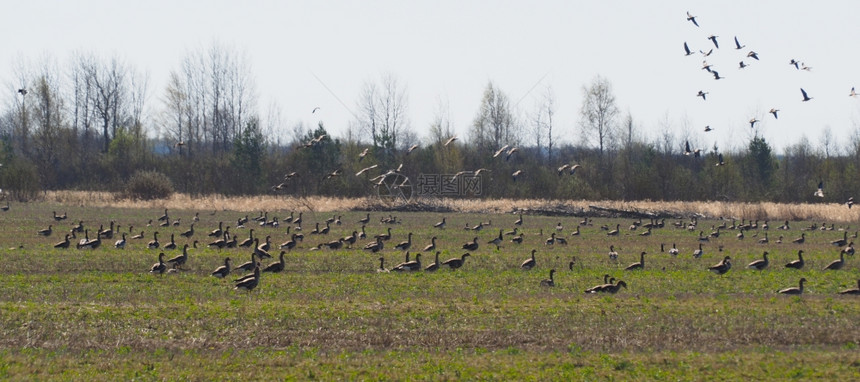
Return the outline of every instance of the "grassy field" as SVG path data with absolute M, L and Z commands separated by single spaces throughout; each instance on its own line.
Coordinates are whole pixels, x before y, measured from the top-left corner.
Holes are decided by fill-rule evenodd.
M 736 237 L 738 230 L 722 229 L 720 236 L 703 243 L 704 256 L 693 259 L 700 231 L 707 235 L 724 221 L 700 220 L 694 230 L 674 228 L 672 219 L 648 236 L 640 236 L 644 229 L 629 230 L 632 219 L 595 219 L 575 236 L 570 235 L 582 218 L 524 215 L 524 243 L 518 246 L 507 239 L 500 250 L 486 243 L 503 230 L 510 231 L 517 216 L 509 214 L 469 214 L 394 213 L 400 224 L 380 223 L 389 213 L 373 212 L 365 230 L 370 237 L 391 228 L 393 237 L 378 255 L 360 249 L 370 238 L 351 249 L 310 251 L 313 246 L 358 231 L 364 212 L 304 212 L 304 242 L 285 256 L 285 272 L 262 275 L 259 287 L 250 293 L 234 290 L 232 280 L 208 276 L 229 255 L 236 265 L 250 260 L 250 249 L 207 249 L 207 233 L 223 222 L 241 241 L 249 235 L 247 228 L 236 229 L 236 220 L 250 212 L 201 210 L 193 239 L 180 238 L 197 210 L 170 209 L 171 220 L 182 218 L 178 227 L 146 226 L 163 213 L 163 208 L 88 207 L 47 202 L 15 205 L 0 215 L 0 379 L 158 380 L 163 379 L 446 379 L 547 380 L 858 379 L 860 375 L 860 297 L 839 295 L 837 291 L 856 286 L 859 275 L 856 258 L 848 255 L 842 271 L 822 271 L 823 266 L 839 257 L 839 248 L 828 243 L 858 230 L 851 222 L 835 222 L 835 230 L 800 230 L 821 222 L 792 221 L 790 231 L 777 230 L 781 222 L 769 222 L 771 228 L 745 231 L 743 241 Z M 392 248 L 413 232 L 412 258 L 436 235 L 441 260 L 462 255 L 461 245 L 477 236 L 481 244 L 461 269 L 408 273 L 377 273 L 380 255 L 389 269 L 404 259 L 404 252 Z M 53 249 L 53 245 L 80 219 L 91 233 L 115 220 L 119 232 L 145 232 L 144 240 L 130 240 L 127 249 L 113 249 L 114 237 L 95 250 Z M 148 271 L 160 251 L 145 248 L 157 229 L 162 246 L 175 234 L 179 245 L 198 239 L 201 247 L 190 250 L 186 269 L 173 275 L 152 275 Z M 601 283 L 604 273 L 625 281 L 629 287 L 616 294 L 585 295 L 584 289 Z M 289 239 L 284 223 L 278 228 L 254 226 L 256 234 L 277 245 Z M 311 229 L 333 215 L 342 215 L 343 225 L 333 225 L 330 235 L 311 235 Z M 735 267 L 722 277 L 706 270 L 728 254 Z M 801 276 L 809 280 L 802 296 L 777 295 L 776 290 L 797 285 Z M 744 266 L 761 257 L 768 250 L 771 266 L 760 273 Z M 783 268 L 802 248 L 806 262 L 803 271 Z M 644 271 L 622 270 L 646 251 Z M 518 267 L 536 249 L 537 267 L 527 272 Z M 551 232 L 559 232 L 570 244 L 544 245 Z M 555 288 L 539 286 L 555 268 Z M 269 217 L 286 218 L 290 210 L 269 210 Z M 463 230 L 480 222 L 492 223 L 479 232 Z M 616 227 L 620 225 L 620 235 L 608 236 L 601 226 Z M 54 231 L 50 238 L 35 234 L 51 223 Z M 68 214 L 69 220 L 55 222 L 51 211 Z M 448 222 L 444 231 L 431 227 L 444 216 Z M 607 255 L 612 244 L 620 255 L 614 262 Z M 673 243 L 681 250 L 677 258 L 667 254 Z M 432 253 L 423 253 L 423 266 L 433 263 Z M 804 244 L 790 243 L 803 233 L 807 236 Z M 169 259 L 182 251 L 165 251 Z M 759 243 L 767 231 L 769 243 Z

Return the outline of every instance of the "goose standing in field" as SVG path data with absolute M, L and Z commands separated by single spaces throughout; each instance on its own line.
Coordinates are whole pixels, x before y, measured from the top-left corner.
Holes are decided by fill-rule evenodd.
M 404 241 L 400 243 L 395 246 L 395 249 L 403 250 L 407 250 L 411 247 L 412 241 L 412 237 L 413 233 L 409 231 L 407 241 Z
M 804 278 L 799 279 L 799 287 L 791 287 L 782 289 L 777 292 L 780 294 L 796 295 L 800 295 L 803 293 L 804 289 L 804 283 L 808 281 Z
M 436 249 L 436 241 L 437 237 L 435 236 L 434 235 L 431 239 L 431 243 L 424 247 L 423 251 L 426 252 L 432 251 Z
M 229 275 L 231 270 L 230 266 L 231 260 L 228 256 L 224 261 L 224 265 L 221 266 L 215 269 L 211 274 L 211 276 L 218 278 L 224 278 Z
M 847 246 L 840 251 L 843 253 L 852 256 L 855 254 L 854 242 L 852 241 L 853 242 L 849 242 Z
M 499 250 L 501 242 L 503 242 L 503 230 L 501 229 L 500 228 L 498 236 L 492 240 L 488 241 L 488 244 L 492 244 L 496 246 L 498 251 Z
M 219 222 L 219 227 L 216 229 L 211 231 L 208 235 L 210 237 L 221 237 L 224 231 L 223 230 L 223 222 Z
M 244 248 L 249 247 L 254 244 L 254 235 L 253 237 L 254 232 L 254 228 L 250 228 L 252 229 L 249 229 L 249 237 L 242 242 L 238 244 L 239 247 L 243 247 Z
M 470 251 L 474 251 L 478 249 L 479 247 L 478 241 L 478 237 L 474 237 L 473 241 L 465 243 L 462 245 L 462 249 L 464 249 Z
M 132 236 L 130 239 L 134 239 L 136 240 L 143 239 L 145 236 L 145 231 L 141 231 L 140 234 Z
M 764 235 L 764 237 L 758 240 L 758 243 L 761 244 L 767 244 L 769 241 L 767 232 L 765 232 Z
M 603 283 L 594 286 L 585 290 L 585 293 L 596 293 L 601 292 L 610 285 L 611 285 L 612 281 L 609 280 L 610 276 L 607 274 L 605 274 L 603 279 Z
M 235 268 L 238 270 L 251 271 L 253 271 L 254 267 L 257 266 L 256 256 L 253 252 L 251 255 L 251 261 L 242 264 Z
M 256 256 L 262 260 L 263 259 L 272 258 L 272 257 L 264 247 L 264 245 L 259 245 L 259 239 L 255 237 L 255 243 L 254 252 Z
M 618 251 L 617 253 L 614 249 L 614 245 L 610 245 L 610 250 L 608 254 L 609 258 L 609 259 L 614 261 L 617 260 L 618 256 Z
M 71 242 L 70 239 L 70 235 L 66 234 L 64 240 L 55 244 L 54 243 L 54 248 L 60 248 L 64 249 L 69 248 Z
M 831 243 L 829 244 L 839 247 L 845 246 L 848 242 L 847 233 L 847 231 L 843 231 L 843 238 L 829 242 Z
M 717 274 L 722 275 L 728 272 L 731 268 L 731 259 L 729 256 L 725 256 L 723 260 L 716 264 L 707 268 L 711 271 Z
M 576 225 L 574 231 L 571 232 L 570 236 L 579 236 L 580 234 L 580 230 L 579 225 Z
M 195 223 L 192 223 L 189 228 L 189 229 L 181 233 L 180 236 L 187 238 L 191 238 L 194 234 L 194 227 Z
M 763 259 L 759 259 L 752 262 L 748 264 L 747 268 L 758 270 L 760 271 L 768 267 L 769 263 L 768 257 L 768 253 L 766 250 L 763 254 Z
M 518 219 L 514 222 L 514 225 L 519 226 L 521 226 L 523 223 L 523 216 L 520 212 Z
M 699 243 L 698 249 L 696 249 L 693 253 L 693 257 L 695 258 L 699 258 L 704 254 L 703 250 L 702 243 Z
M 620 229 L 620 224 L 617 224 L 615 229 L 608 232 L 607 233 L 606 235 L 609 236 L 615 236 L 619 235 Z
M 126 233 L 122 233 L 122 238 L 119 240 L 115 242 L 115 248 L 122 249 L 124 249 L 126 245 L 127 241 L 126 240 Z M 68 234 L 67 236 L 67 241 L 68 239 Z
M 444 228 L 446 224 L 446 218 L 444 217 L 443 216 L 442 220 L 434 224 L 434 228 L 444 229 Z
M 163 248 L 166 250 L 173 250 L 177 248 L 177 245 L 174 240 L 174 234 L 171 234 L 171 238 L 169 243 L 165 244 Z
M 43 236 L 50 236 L 52 233 L 52 225 L 49 225 L 48 228 L 37 231 L 37 234 Z
M 384 257 L 379 257 L 378 259 L 380 262 L 379 268 L 376 269 L 377 273 L 389 273 L 389 271 L 388 269 L 384 267 Z
M 838 270 L 842 269 L 845 263 L 844 260 L 844 253 L 840 252 L 840 258 L 839 260 L 835 260 L 833 261 L 823 268 L 823 270 Z
M 677 244 L 673 243 L 671 248 L 668 253 L 673 256 L 677 256 L 680 252 L 679 251 L 676 247 L 676 245 Z
M 416 271 L 421 270 L 422 265 L 420 259 L 421 255 L 422 254 L 418 253 L 415 260 L 402 263 L 391 270 L 396 271 Z
M 531 253 L 531 257 L 522 262 L 521 267 L 522 269 L 526 270 L 530 270 L 536 266 L 536 261 L 535 257 L 536 249 L 532 249 Z
M 67 219 L 67 214 L 64 212 L 63 216 L 62 214 L 61 216 L 56 214 L 56 211 L 53 211 L 53 217 L 55 221 L 61 221 Z
M 644 255 L 647 253 L 643 250 L 640 254 L 640 261 L 638 262 L 633 263 L 626 267 L 625 270 L 637 270 L 644 269 Z
M 449 268 L 453 270 L 461 267 L 464 265 L 466 258 L 470 256 L 470 253 L 465 253 L 459 258 L 452 258 L 445 261 L 441 264 L 449 266 Z
M 379 234 L 375 235 L 374 238 L 380 239 L 384 241 L 387 241 L 391 239 L 391 229 L 389 226 L 387 229 L 387 233 Z
M 550 269 L 549 279 L 545 279 L 540 281 L 540 286 L 543 287 L 553 287 L 555 286 L 554 279 L 554 273 L 557 271 L 554 269 Z
M 277 273 L 281 272 L 285 269 L 285 265 L 284 256 L 287 251 L 281 251 L 279 257 L 279 261 L 270 264 L 263 269 L 262 272 L 268 272 Z
M 157 274 L 164 274 L 167 269 L 167 265 L 165 264 L 164 259 L 165 254 L 163 252 L 159 254 L 158 258 L 158 262 L 151 266 L 150 271 L 150 273 Z
M 434 272 L 439 269 L 440 265 L 439 258 L 440 251 L 436 251 L 435 256 L 435 262 L 427 266 L 424 270 L 424 271 L 429 272 Z
M 188 244 L 185 244 L 182 251 L 182 254 L 175 257 L 169 260 L 168 259 L 168 263 L 172 264 L 176 267 L 180 267 L 184 265 L 187 261 L 188 259 L 188 255 L 187 250 L 189 246 Z
M 384 247 L 384 243 L 381 238 L 376 238 L 376 240 L 377 241 L 366 244 L 363 249 L 365 250 L 369 250 L 373 253 L 375 253 L 381 251 Z
M 858 279 L 856 288 L 851 288 L 840 291 L 839 294 L 846 295 L 860 295 L 860 279 Z
M 799 244 L 803 244 L 805 241 L 805 233 L 802 233 L 800 238 L 797 238 L 792 241 L 792 243 Z
M 801 269 L 804 267 L 805 263 L 802 255 L 803 255 L 804 251 L 803 250 L 799 250 L 797 256 L 798 254 L 798 259 L 790 262 L 785 265 L 786 268 Z
M 524 235 L 523 233 L 519 233 L 519 235 L 515 237 L 510 240 L 513 243 L 518 244 L 522 244 L 522 243 L 524 239 Z
M 622 287 L 627 288 L 627 283 L 621 280 L 619 280 L 614 284 L 610 284 L 605 288 L 600 291 L 613 294 L 617 293 L 620 289 Z
M 245 279 L 240 281 L 236 284 L 234 289 L 239 290 L 246 290 L 249 292 L 256 288 L 259 284 L 260 274 L 260 270 L 259 266 L 255 266 L 254 273 L 253 277 Z

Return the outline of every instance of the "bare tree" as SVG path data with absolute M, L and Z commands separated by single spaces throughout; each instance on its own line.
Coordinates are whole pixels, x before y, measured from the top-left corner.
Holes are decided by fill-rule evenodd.
M 546 141 L 546 149 L 548 160 L 552 160 L 553 147 L 554 143 L 553 136 L 553 122 L 555 111 L 555 98 L 553 90 L 551 86 L 547 86 L 544 92 L 536 103 L 536 107 L 531 117 L 532 129 L 535 145 L 538 150 L 538 155 L 542 158 L 544 138 Z
M 517 143 L 519 138 L 519 132 L 512 113 L 508 96 L 499 89 L 490 81 L 485 89 L 480 108 L 473 122 L 470 138 L 477 147 L 486 150 L 494 150 L 504 145 L 513 145 Z
M 453 136 L 453 128 L 450 115 L 450 108 L 447 100 L 443 100 L 439 98 L 436 105 L 429 131 L 430 135 L 429 136 L 430 142 L 434 144 L 440 144 L 444 142 L 452 136 Z
M 378 83 L 366 81 L 358 104 L 361 116 L 359 123 L 363 131 L 369 133 L 378 158 L 385 161 L 391 161 L 400 143 L 399 141 L 410 127 L 410 122 L 408 116 L 408 100 L 405 86 L 401 86 L 396 77 L 390 74 L 383 74 Z
M 611 145 L 616 133 L 617 126 L 616 119 L 619 112 L 612 89 L 610 82 L 601 76 L 597 76 L 588 87 L 583 86 L 583 103 L 580 110 L 581 118 L 580 124 L 584 137 L 588 140 L 595 141 L 599 149 L 601 157 L 603 157 L 605 150 Z
M 836 149 L 832 130 L 829 125 L 824 127 L 821 134 L 821 149 L 823 152 L 825 158 L 829 159 Z

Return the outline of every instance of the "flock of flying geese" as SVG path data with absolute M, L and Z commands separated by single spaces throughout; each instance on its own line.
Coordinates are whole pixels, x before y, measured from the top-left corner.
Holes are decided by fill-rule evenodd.
M 278 229 L 282 222 L 287 226 L 286 233 L 291 238 L 280 245 L 279 259 L 263 267 L 261 260 L 274 258 L 269 252 L 276 249 L 268 234 L 263 242 L 254 236 L 255 228 L 249 228 L 248 238 L 240 242 L 230 231 L 231 227 L 220 222 L 217 228 L 205 233 L 212 240 L 206 245 L 211 248 L 246 248 L 251 252 L 249 261 L 234 267 L 229 257 L 210 274 L 214 277 L 226 278 L 236 271 L 252 272 L 235 279 L 234 289 L 251 291 L 259 285 L 262 273 L 278 273 L 285 269 L 284 254 L 296 248 L 305 238 L 302 228 L 303 218 L 301 211 L 297 217 L 292 213 L 282 221 L 275 217 L 269 219 L 268 212 L 261 212 L 259 217 L 249 219 L 247 215 L 236 220 L 235 228 L 240 229 L 256 225 L 261 229 Z M 413 234 L 409 232 L 406 240 L 392 246 L 395 250 L 404 251 L 406 260 L 389 269 L 385 267 L 385 257 L 379 257 L 378 273 L 423 271 L 434 272 L 445 266 L 453 270 L 463 267 L 468 257 L 478 250 L 482 243 L 477 236 L 459 246 L 466 254 L 439 262 L 440 249 L 435 235 L 420 252 L 435 253 L 435 262 L 424 266 L 419 252 L 412 261 L 409 250 L 413 250 Z M 392 238 L 392 226 L 403 223 L 395 216 L 382 217 L 378 222 L 389 225 L 386 231 L 369 238 L 364 229 L 371 221 L 370 212 L 356 222 L 362 226 L 346 236 L 321 242 L 307 250 L 351 248 L 362 240 L 369 240 L 361 249 L 375 254 L 381 252 Z M 128 244 L 126 235 L 134 232 L 134 226 L 128 226 L 128 232 L 119 233 L 121 227 L 112 221 L 107 229 L 102 224 L 91 239 L 89 230 L 80 220 L 65 236 L 64 240 L 55 244 L 55 248 L 70 248 L 75 238 L 74 246 L 79 249 L 95 249 L 101 246 L 103 239 L 110 240 L 116 235 L 122 235 L 114 244 L 115 248 L 124 249 Z M 708 235 L 699 229 L 698 248 L 691 255 L 699 259 L 704 253 L 703 244 L 719 238 L 721 230 L 737 230 L 736 239 L 744 240 L 747 232 L 763 233 L 763 237 L 758 239 L 758 244 L 768 244 L 769 221 L 761 224 L 743 219 L 739 225 L 734 219 L 729 227 L 726 219 Z M 192 244 L 184 244 L 180 255 L 167 259 L 164 252 L 159 253 L 157 262 L 148 269 L 154 274 L 174 274 L 184 269 L 189 260 L 188 247 L 197 248 L 199 242 L 195 239 Z M 501 230 L 486 244 L 497 249 L 504 243 L 523 244 L 525 235 L 520 229 L 523 225 L 523 215 L 519 214 L 510 231 Z M 823 270 L 839 270 L 845 266 L 845 255 L 853 256 L 855 251 L 852 239 L 858 237 L 856 232 L 850 237 L 844 229 L 842 237 L 828 244 L 841 248 L 840 258 L 829 263 Z M 628 286 L 626 282 L 611 277 L 607 273 L 601 283 L 585 290 L 586 293 L 615 293 Z M 665 218 L 643 223 L 641 218 L 630 225 L 630 232 L 640 230 L 636 235 L 642 237 L 651 235 L 653 231 L 666 227 Z M 317 222 L 307 235 L 321 238 L 334 232 L 331 225 L 338 226 L 343 224 L 340 216 L 335 215 L 321 223 Z M 155 250 L 178 250 L 174 233 L 168 243 L 162 244 L 158 238 L 158 231 L 154 231 L 146 247 Z M 563 232 L 564 227 L 560 221 L 544 241 L 544 246 L 567 245 Z M 836 230 L 835 225 L 813 225 L 802 229 L 801 236 L 791 241 L 794 245 L 806 243 L 806 231 L 818 230 L 825 231 Z M 151 219 L 147 226 L 178 227 L 181 219 L 171 220 L 167 208 L 155 223 Z M 706 269 L 723 276 L 732 269 L 731 256 L 725 256 L 723 260 Z M 769 252 L 765 251 L 762 258 L 748 264 L 747 268 L 762 271 L 770 266 Z M 537 266 L 537 249 L 531 249 L 531 255 L 519 265 L 522 270 L 531 270 Z M 196 236 L 194 225 L 200 221 L 196 213 L 188 229 L 178 235 L 191 241 Z M 690 222 L 678 221 L 672 224 L 676 229 L 698 230 L 698 220 L 693 218 Z M 803 294 L 806 278 L 801 278 L 798 286 L 777 291 L 782 294 Z M 798 253 L 798 259 L 785 264 L 785 268 L 802 269 L 805 265 L 802 248 Z M 580 226 L 594 225 L 590 218 L 585 218 L 568 234 L 571 239 L 581 235 Z M 644 270 L 646 252 L 642 251 L 638 262 L 630 264 L 625 271 Z M 621 236 L 621 225 L 617 223 L 614 229 L 605 225 L 599 228 L 609 237 Z M 476 233 L 493 225 L 490 221 L 471 226 L 467 224 L 462 228 Z M 550 269 L 549 278 L 539 282 L 541 287 L 555 287 L 555 269 Z M 860 279 L 857 288 L 844 289 L 839 294 L 860 295 Z M 41 236 L 52 236 L 53 224 L 37 232 Z M 432 227 L 443 231 L 448 225 L 444 217 Z M 67 214 L 59 215 L 54 211 L 53 219 L 58 223 L 68 219 Z M 674 257 L 681 253 L 674 243 L 667 253 Z M 619 254 L 610 246 L 609 259 L 616 262 Z M 776 230 L 787 232 L 790 228 L 787 221 Z M 145 235 L 142 231 L 128 240 L 142 240 Z M 574 256 L 567 266 L 572 272 L 577 260 Z M 775 242 L 781 245 L 784 236 L 780 236 Z M 77 233 L 83 233 L 84 237 L 77 241 Z M 661 243 L 660 252 L 666 250 Z M 541 228 L 539 235 L 544 236 Z
M 749 50 L 741 60 L 738 65 L 738 69 L 744 69 L 750 66 L 744 59 L 752 59 L 756 61 L 760 61 L 759 54 L 754 50 Z M 718 36 L 714 35 L 709 35 L 706 39 L 711 41 L 714 47 L 707 50 L 699 50 L 699 53 L 706 58 L 713 54 L 715 49 L 719 50 Z M 726 78 L 717 71 L 714 66 L 703 60 L 701 69 L 707 71 L 716 80 L 720 80 Z M 812 68 L 804 63 L 792 58 L 789 62 L 789 65 L 794 66 L 796 70 L 800 70 L 811 72 Z M 801 98 L 801 102 L 807 102 L 813 99 L 804 88 L 800 88 Z M 688 10 L 686 17 L 687 20 L 697 27 L 699 27 L 697 16 L 692 15 Z M 745 50 L 746 45 L 741 44 L 737 36 L 734 36 L 734 49 L 740 51 Z M 700 154 L 700 149 L 690 150 L 689 141 L 686 145 L 685 155 L 689 155 L 694 154 L 697 158 Z M 685 56 L 690 56 L 696 54 L 690 48 L 686 40 L 683 45 Z M 772 115 L 774 119 L 778 119 L 778 113 L 780 109 L 774 107 L 767 112 Z M 703 90 L 699 90 L 696 96 L 706 100 L 709 92 Z M 755 124 L 762 121 L 754 117 L 749 120 L 750 128 L 755 128 Z M 853 86 L 848 96 L 857 98 L 857 94 Z M 704 128 L 705 132 L 714 131 L 709 125 Z M 717 166 L 724 165 L 721 155 Z

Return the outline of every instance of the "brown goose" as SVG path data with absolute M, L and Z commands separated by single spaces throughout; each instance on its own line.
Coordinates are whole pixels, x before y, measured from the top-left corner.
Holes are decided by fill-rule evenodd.
M 255 242 L 254 253 L 258 258 L 263 259 L 272 258 L 272 257 L 264 247 L 264 245 L 259 245 L 259 238 L 254 238 Z
M 835 260 L 833 261 L 823 268 L 823 270 L 840 270 L 844 265 L 844 253 L 840 252 L 840 258 L 839 260 Z
M 851 288 L 840 291 L 839 294 L 848 295 L 860 295 L 860 279 L 858 279 L 857 286 L 858 284 L 857 288 Z
M 257 264 L 256 260 L 256 256 L 253 252 L 251 255 L 251 261 L 242 264 L 235 268 L 238 270 L 251 271 L 252 271 Z
M 465 243 L 462 245 L 462 249 L 464 249 L 468 251 L 474 251 L 478 249 L 479 248 L 478 239 L 477 237 L 474 237 L 473 241 Z
M 208 235 L 210 237 L 221 237 L 223 233 L 223 222 L 219 222 L 219 228 L 211 231 Z
M 52 225 L 49 225 L 48 228 L 37 231 L 37 234 L 43 236 L 50 236 L 52 233 Z
M 622 287 L 627 288 L 627 283 L 621 280 L 618 280 L 616 284 L 610 284 L 605 288 L 600 291 L 613 294 L 617 293 L 620 289 Z
M 536 249 L 532 249 L 531 253 L 531 257 L 522 262 L 521 267 L 522 269 L 526 270 L 530 270 L 536 266 L 536 261 L 535 257 Z
M 357 231 L 353 231 L 351 235 L 342 238 L 342 239 L 345 245 L 346 243 L 347 248 L 349 248 L 354 244 L 355 244 L 358 238 L 358 234 Z
M 387 233 L 382 234 L 378 234 L 373 237 L 381 240 L 386 241 L 387 241 L 391 239 L 391 229 L 389 226 L 387 229 Z
M 384 267 L 384 257 L 379 257 L 380 265 L 378 269 L 376 271 L 379 273 L 387 273 L 390 271 Z
M 239 290 L 246 290 L 250 292 L 258 286 L 259 282 L 260 274 L 260 269 L 258 265 L 254 269 L 254 273 L 253 277 L 245 279 L 236 283 L 234 289 Z
M 524 239 L 524 235 L 523 233 L 519 233 L 519 235 L 511 239 L 510 241 L 516 244 L 522 244 L 522 243 Z
M 703 248 L 701 243 L 699 243 L 698 249 L 693 252 L 693 257 L 696 258 L 700 258 L 703 254 Z
M 845 246 L 848 242 L 847 233 L 847 231 L 843 231 L 843 238 L 841 239 L 835 240 L 830 242 L 830 244 L 839 247 Z
M 429 272 L 434 272 L 439 269 L 440 265 L 439 258 L 440 251 L 436 251 L 434 263 L 431 264 L 427 266 L 424 270 L 424 271 Z
M 673 256 L 677 256 L 680 252 L 679 251 L 676 247 L 676 245 L 677 244 L 673 243 L 672 248 L 668 250 L 670 251 L 668 253 Z
M 408 240 L 400 243 L 395 246 L 396 249 L 403 250 L 407 250 L 411 247 L 412 241 L 412 232 L 408 232 Z
M 163 248 L 166 250 L 173 250 L 177 248 L 177 245 L 174 240 L 174 234 L 171 234 L 171 238 L 169 243 L 165 244 Z
M 70 235 L 66 234 L 64 240 L 55 244 L 54 243 L 54 248 L 62 248 L 64 249 L 69 248 L 71 242 L 70 239 Z
M 606 235 L 609 236 L 615 236 L 619 235 L 620 229 L 620 224 L 617 224 L 615 229 L 608 232 L 607 233 Z
M 555 286 L 554 281 L 554 273 L 557 271 L 554 269 L 550 269 L 549 279 L 545 279 L 540 281 L 540 286 L 543 287 L 553 287 Z
M 452 258 L 445 261 L 441 264 L 449 266 L 450 269 L 457 269 L 463 266 L 467 257 L 471 256 L 470 255 L 469 253 L 466 253 L 461 256 L 461 258 Z
M 159 232 L 155 230 L 154 235 L 154 239 L 147 244 L 147 247 L 150 249 L 156 249 L 160 247 L 160 244 L 158 240 L 158 236 Z
M 157 274 L 162 274 L 166 272 L 167 268 L 167 266 L 164 261 L 164 254 L 165 256 L 164 252 L 160 253 L 158 258 L 158 262 L 151 266 L 150 273 Z
M 799 287 L 791 287 L 779 290 L 778 293 L 781 294 L 796 295 L 800 295 L 803 293 L 804 289 L 804 284 L 807 280 L 805 278 L 801 278 L 799 281 Z
M 375 242 L 372 242 L 365 245 L 364 250 L 369 250 L 373 253 L 375 253 L 381 251 L 384 247 L 384 243 L 382 239 L 378 238 L 377 238 Z
M 130 239 L 134 239 L 136 240 L 143 239 L 145 236 L 145 231 L 141 231 L 140 234 L 132 236 Z
M 498 236 L 492 240 L 488 241 L 488 244 L 491 244 L 496 246 L 498 251 L 499 247 L 500 249 L 500 244 L 504 241 L 503 234 L 503 230 L 501 229 L 500 228 Z
M 282 272 L 285 268 L 284 253 L 285 255 L 286 251 L 281 251 L 279 257 L 279 261 L 270 264 L 261 271 L 268 272 L 277 273 Z
M 436 241 L 437 237 L 435 236 L 434 235 L 431 239 L 431 244 L 427 245 L 423 250 L 425 252 L 427 252 L 432 251 L 436 249 Z
M 721 275 L 727 273 L 731 268 L 731 260 L 729 256 L 725 256 L 723 260 L 716 264 L 708 268 L 711 271 L 717 274 Z
M 644 251 L 640 253 L 640 262 L 633 263 L 624 269 L 626 270 L 635 270 L 644 269 L 644 255 L 647 253 Z
M 441 221 L 434 224 L 434 228 L 444 229 L 444 228 L 446 224 L 446 219 L 444 216 Z
M 237 245 L 240 247 L 244 247 L 242 248 L 250 247 L 253 243 L 254 245 L 254 236 L 253 238 L 254 229 L 252 228 L 250 229 L 249 230 L 249 237 L 242 242 Z
M 785 265 L 786 268 L 802 269 L 804 267 L 805 263 L 802 255 L 804 252 L 803 250 L 799 250 L 798 253 L 798 259 L 790 262 Z
M 115 244 L 115 248 L 120 249 L 124 249 L 126 245 L 127 241 L 126 240 L 126 233 L 122 233 L 122 237 L 121 239 L 116 241 Z
M 293 233 L 290 240 L 287 241 L 281 244 L 280 244 L 279 248 L 282 249 L 292 250 L 297 244 L 296 237 L 296 235 L 297 234 Z
M 840 251 L 843 253 L 853 256 L 855 253 L 854 243 L 853 242 L 849 242 L 847 246 Z
M 400 264 L 396 267 L 391 270 L 398 271 L 417 271 L 421 269 L 421 264 L 420 259 L 421 255 L 420 253 L 416 255 L 416 259 L 412 261 L 405 262 Z
M 191 238 L 194 234 L 194 223 L 192 223 L 189 228 L 189 229 L 184 232 L 183 232 L 179 235 L 186 238 Z
M 768 252 L 766 250 L 763 254 L 763 259 L 759 259 L 752 262 L 748 264 L 747 268 L 758 270 L 760 271 L 766 268 L 769 264 L 768 256 Z
M 183 253 L 180 255 L 168 260 L 168 263 L 172 264 L 176 267 L 180 267 L 184 265 L 187 261 L 188 257 L 187 248 L 188 250 L 188 244 L 185 244 L 183 248 Z
M 523 216 L 520 212 L 518 219 L 514 222 L 515 225 L 520 226 L 523 224 Z
M 800 238 L 795 239 L 791 242 L 793 243 L 798 244 L 803 244 L 805 241 L 805 233 L 802 233 Z
M 371 214 L 367 213 L 365 218 L 360 219 L 360 220 L 357 222 L 361 224 L 365 224 L 369 223 L 370 219 L 370 215 Z
M 230 268 L 230 264 L 231 260 L 228 256 L 226 259 L 225 257 L 224 265 L 217 268 L 211 273 L 211 275 L 217 278 L 224 278 L 230 274 L 231 269 Z
M 609 286 L 614 281 L 610 281 L 610 276 L 607 274 L 605 274 L 603 279 L 603 283 L 594 286 L 585 290 L 585 293 L 595 293 L 600 292 L 605 288 Z

